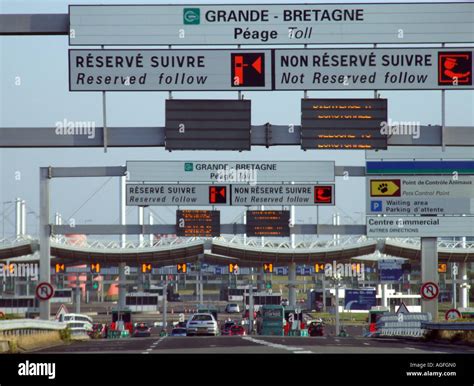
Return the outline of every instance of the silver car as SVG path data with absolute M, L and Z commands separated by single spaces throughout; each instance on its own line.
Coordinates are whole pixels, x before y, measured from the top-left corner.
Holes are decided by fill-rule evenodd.
M 228 313 L 240 313 L 240 309 L 238 304 L 232 303 L 231 304 L 227 304 L 226 309 L 225 307 L 225 312 Z
M 218 327 L 217 322 L 212 314 L 208 313 L 197 313 L 192 316 L 188 321 L 186 328 L 186 336 L 203 335 L 211 335 L 216 336 L 218 333 Z

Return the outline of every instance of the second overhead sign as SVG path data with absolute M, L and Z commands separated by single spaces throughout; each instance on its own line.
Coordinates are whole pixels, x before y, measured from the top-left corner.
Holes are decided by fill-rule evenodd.
M 179 205 L 196 206 L 225 205 L 245 206 L 266 205 L 291 205 L 300 206 L 335 205 L 335 184 L 314 185 L 306 184 L 296 184 L 234 185 L 179 184 L 128 184 L 126 190 L 127 206 L 160 206 Z
M 247 90 L 257 91 L 282 90 L 368 90 L 473 89 L 473 47 L 460 48 L 397 48 L 309 49 L 291 49 L 257 50 L 253 49 L 217 50 L 159 50 L 127 49 L 107 50 L 75 49 L 69 50 L 69 91 L 224 91 Z

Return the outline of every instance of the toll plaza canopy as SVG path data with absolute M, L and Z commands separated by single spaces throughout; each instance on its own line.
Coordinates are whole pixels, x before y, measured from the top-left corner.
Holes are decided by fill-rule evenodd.
M 116 265 L 122 262 L 132 265 L 138 265 L 142 263 L 150 263 L 157 267 L 162 267 L 184 262 L 194 262 L 200 259 L 211 264 L 224 265 L 233 262 L 243 266 L 260 266 L 263 262 L 284 265 L 291 263 L 304 264 L 324 263 L 335 260 L 343 262 L 355 258 L 361 260 L 377 251 L 389 256 L 405 258 L 414 261 L 421 261 L 421 249 L 419 239 L 369 239 L 364 236 L 355 236 L 334 240 L 318 240 L 311 242 L 301 242 L 292 246 L 289 241 L 276 242 L 268 241 L 262 245 L 260 240 L 236 236 L 220 237 L 209 239 L 170 237 L 157 240 L 151 245 L 127 242 L 122 246 L 119 241 L 87 240 L 74 241 L 63 236 L 51 236 L 51 254 L 55 261 L 61 260 L 68 265 L 76 265 L 92 261 L 107 265 Z M 30 256 L 32 260 L 38 260 L 33 254 L 39 250 L 38 241 L 28 236 L 13 239 L 0 239 L 0 261 L 24 256 L 23 260 Z M 438 260 L 445 262 L 465 262 L 474 260 L 474 243 L 438 240 Z

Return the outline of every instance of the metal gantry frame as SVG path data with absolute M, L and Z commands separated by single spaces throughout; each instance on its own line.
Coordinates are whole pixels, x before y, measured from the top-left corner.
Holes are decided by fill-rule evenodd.
M 110 128 L 106 127 L 105 92 L 103 92 L 103 114 L 104 128 L 98 128 L 99 133 L 93 141 L 75 136 L 67 137 L 56 136 L 53 128 L 0 128 L 0 147 L 99 147 L 130 146 L 164 146 L 164 128 Z M 40 222 L 39 233 L 40 255 L 40 280 L 49 282 L 50 274 L 51 225 L 49 220 L 50 210 L 50 179 L 61 177 L 79 177 L 124 176 L 124 168 L 40 168 Z M 69 14 L 13 14 L 11 15 L 0 15 L 0 35 L 69 35 Z M 420 139 L 391 137 L 388 141 L 389 146 L 414 146 L 421 145 L 442 146 L 443 150 L 448 146 L 474 146 L 474 140 L 471 127 L 445 127 L 445 91 L 441 94 L 442 126 L 423 126 Z M 286 125 L 282 131 L 275 126 L 263 125 L 264 126 L 252 128 L 252 145 L 270 146 L 283 145 L 300 145 L 300 131 L 295 130 L 290 136 Z M 437 266 L 438 258 L 437 250 L 438 243 L 436 238 L 422 238 L 420 242 L 421 246 L 423 280 L 438 282 Z M 145 230 L 153 231 L 155 226 L 137 226 L 139 233 L 133 226 L 121 225 L 111 230 L 111 226 L 95 225 L 78 225 L 73 231 L 92 234 L 109 230 L 106 234 L 144 233 Z M 423 311 L 432 312 L 433 317 L 437 319 L 437 301 L 428 302 L 423 301 Z M 40 302 L 40 318 L 49 319 L 50 301 Z M 293 232 L 307 230 L 323 234 L 318 227 L 303 224 L 301 230 L 295 226 Z M 55 233 L 65 233 L 72 230 L 67 226 L 57 225 L 54 229 Z M 333 226 L 331 234 L 343 234 L 356 228 L 345 228 L 346 232 Z M 359 168 L 358 174 L 351 173 L 352 176 L 362 176 L 366 174 Z M 135 140 L 129 134 L 133 133 Z

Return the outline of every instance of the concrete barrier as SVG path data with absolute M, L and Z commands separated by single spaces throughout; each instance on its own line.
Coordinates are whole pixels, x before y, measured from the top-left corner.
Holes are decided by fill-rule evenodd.
M 5 353 L 9 352 L 10 349 L 9 342 L 5 340 L 6 341 L 0 341 L 0 353 Z
M 62 323 L 54 321 L 46 321 L 30 319 L 18 319 L 12 320 L 0 321 L 0 342 L 2 342 L 0 346 L 0 352 L 6 352 L 27 351 L 39 348 L 61 344 L 62 341 L 60 332 L 66 328 L 66 323 Z

